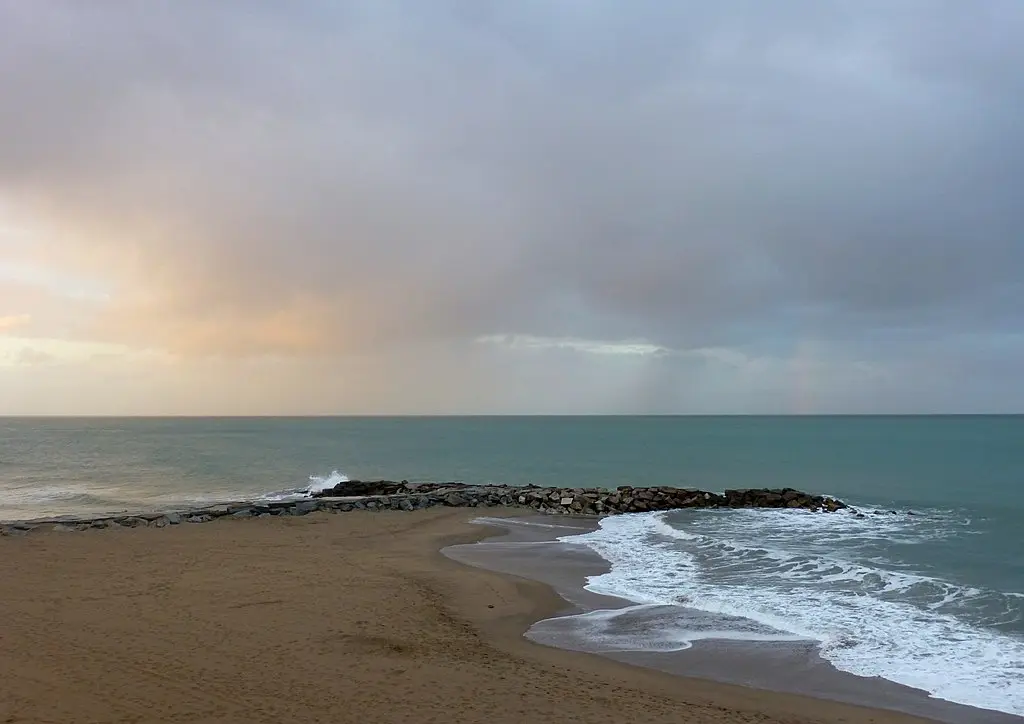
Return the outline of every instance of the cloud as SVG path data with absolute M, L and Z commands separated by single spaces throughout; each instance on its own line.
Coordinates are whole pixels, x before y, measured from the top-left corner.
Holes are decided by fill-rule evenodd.
M 34 337 L 6 335 L 0 337 L 0 363 L 7 366 L 32 365 L 51 362 L 63 365 L 66 371 L 73 372 L 76 366 L 86 366 L 97 361 L 119 360 L 123 362 L 153 366 L 171 363 L 176 359 L 168 355 L 152 350 L 141 350 L 122 345 L 94 342 L 84 342 L 38 336 Z
M 56 360 L 54 356 L 46 352 L 29 347 L 24 347 L 14 357 L 13 361 L 15 365 L 24 366 L 36 366 L 50 363 Z
M 32 321 L 32 317 L 29 315 L 8 315 L 4 316 L 0 316 L 0 334 L 28 324 Z
M 339 372 L 373 358 L 377 369 L 433 355 L 455 368 L 448 394 L 472 363 L 560 389 L 517 352 L 552 347 L 578 353 L 562 372 L 608 380 L 646 400 L 687 405 L 685 365 L 714 364 L 750 386 L 750 360 L 793 360 L 810 339 L 834 374 L 819 374 L 842 405 L 896 373 L 911 403 L 933 393 L 916 387 L 911 362 L 940 369 L 966 338 L 991 369 L 1019 349 L 993 341 L 1021 333 L 1024 214 L 1016 195 L 1024 183 L 1024 81 L 1019 74 L 1024 8 L 1015 0 L 992 0 L 980 8 L 953 2 L 756 2 L 510 3 L 490 2 L 292 4 L 182 1 L 158 10 L 148 5 L 0 0 L 0 65 L 11 79 L 0 112 L 0 213 L 32 238 L 20 250 L 55 278 L 78 278 L 89 297 L 45 316 L 47 329 L 76 339 L 164 351 L 190 359 L 287 359 Z M 789 379 L 778 370 L 764 395 L 779 404 Z M 716 350 L 721 359 L 697 356 L 661 358 L 660 350 Z M 960 403 L 990 397 L 977 380 Z M 594 397 L 589 387 L 568 395 L 566 405 Z M 858 364 L 888 373 L 868 379 L 855 373 Z M 419 404 L 412 373 L 403 395 Z M 1009 381 L 1011 398 L 1024 400 L 1020 384 Z M 907 341 L 935 352 L 926 360 Z
M 516 350 L 561 350 L 596 355 L 612 355 L 645 356 L 671 353 L 671 351 L 642 340 L 610 341 L 602 341 L 573 338 L 546 338 L 527 335 L 505 334 L 507 335 L 488 335 L 480 337 L 476 341 L 481 344 L 498 346 Z

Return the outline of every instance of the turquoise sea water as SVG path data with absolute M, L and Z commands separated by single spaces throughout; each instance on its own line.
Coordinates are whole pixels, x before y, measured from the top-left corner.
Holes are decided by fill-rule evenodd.
M 689 512 L 614 518 L 584 541 L 612 562 L 612 572 L 590 583 L 596 589 L 658 606 L 684 606 L 708 615 L 711 629 L 754 637 L 791 636 L 820 640 L 823 654 L 842 669 L 864 675 L 880 675 L 964 703 L 1024 715 L 1024 417 L 716 417 L 181 419 L 0 419 L 0 520 L 73 513 L 168 508 L 194 503 L 297 494 L 328 479 L 335 470 L 352 478 L 553 484 L 571 486 L 676 485 L 718 490 L 733 487 L 791 487 L 837 496 L 869 513 L 865 519 L 772 511 Z M 651 626 L 663 639 L 641 642 L 650 647 L 678 645 L 694 635 Z

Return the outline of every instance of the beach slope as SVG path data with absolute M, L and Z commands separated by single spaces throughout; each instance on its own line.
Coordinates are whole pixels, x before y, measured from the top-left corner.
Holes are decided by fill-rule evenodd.
M 899 714 L 676 677 L 593 656 L 546 648 L 523 639 L 528 624 L 561 608 L 563 602 L 545 585 L 461 565 L 439 554 L 441 546 L 478 539 L 489 531 L 469 523 L 473 510 L 433 510 L 237 520 L 159 529 L 120 529 L 80 533 L 38 532 L 0 540 L 0 722 L 198 721 L 211 722 L 676 722 L 845 722 L 849 724 L 923 721 Z

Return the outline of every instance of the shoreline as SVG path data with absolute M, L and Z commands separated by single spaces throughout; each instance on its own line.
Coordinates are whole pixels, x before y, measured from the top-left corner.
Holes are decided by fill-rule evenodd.
M 482 510 L 434 508 L 417 511 L 269 517 L 256 523 L 223 516 L 215 525 L 102 529 L 86 536 L 70 536 L 46 529 L 0 540 L 0 571 L 7 593 L 0 600 L 5 656 L 0 658 L 0 720 L 92 721 L 98 719 L 244 721 L 365 721 L 367 711 L 393 722 L 677 722 L 680 718 L 725 724 L 844 721 L 848 724 L 906 724 L 928 720 L 895 712 L 691 678 L 539 644 L 522 636 L 534 623 L 567 610 L 565 598 L 546 583 L 466 565 L 447 557 L 441 549 L 495 539 L 502 526 L 471 524 Z M 529 512 L 509 509 L 501 516 L 520 517 Z
M 627 613 L 644 606 L 625 598 L 591 592 L 585 588 L 587 578 L 610 571 L 610 564 L 588 546 L 554 539 L 594 530 L 597 520 L 556 521 L 557 525 L 537 517 L 524 516 L 526 525 L 511 525 L 509 520 L 488 516 L 473 522 L 500 530 L 500 534 L 473 543 L 448 547 L 441 552 L 460 563 L 538 581 L 551 587 L 565 601 L 561 609 L 544 618 L 539 618 L 523 633 L 526 638 L 542 645 L 585 653 L 694 680 L 713 682 L 854 705 L 870 701 L 873 708 L 954 724 L 1009 724 L 1024 720 L 1013 714 L 956 703 L 932 696 L 928 692 L 878 677 L 864 677 L 844 672 L 820 655 L 817 641 L 763 642 L 740 639 L 707 638 L 690 641 L 690 647 L 675 651 L 610 650 L 588 635 L 581 619 L 609 612 Z M 660 607 L 696 614 L 700 612 L 682 607 Z

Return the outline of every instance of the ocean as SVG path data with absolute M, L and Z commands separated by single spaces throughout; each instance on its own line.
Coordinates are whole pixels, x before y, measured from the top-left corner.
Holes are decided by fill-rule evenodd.
M 563 539 L 592 549 L 610 563 L 610 570 L 588 580 L 589 590 L 630 600 L 637 605 L 588 617 L 588 632 L 608 650 L 678 651 L 700 640 L 812 641 L 837 669 L 862 676 L 886 678 L 958 703 L 1024 716 L 1024 416 L 944 416 L 940 417 L 589 417 L 149 419 L 0 419 L 0 521 L 69 514 L 168 509 L 210 502 L 300 496 L 343 479 L 395 479 L 573 486 L 670 485 L 705 488 L 788 487 L 837 496 L 866 515 L 767 510 L 684 511 L 606 518 L 597 530 Z

